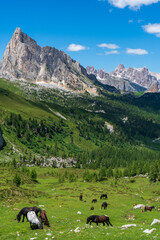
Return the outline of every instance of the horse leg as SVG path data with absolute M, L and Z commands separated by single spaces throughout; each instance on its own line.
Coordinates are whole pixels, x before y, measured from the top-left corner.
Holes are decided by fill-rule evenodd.
M 98 227 L 98 222 L 96 223 L 97 225 Z
M 110 225 L 108 224 L 110 223 L 106 222 L 108 226 Z
M 109 220 L 108 223 L 112 226 L 113 226 Z
M 105 222 L 103 222 L 103 226 L 105 226 Z
M 22 222 L 24 222 L 25 215 L 23 215 L 23 219 Z

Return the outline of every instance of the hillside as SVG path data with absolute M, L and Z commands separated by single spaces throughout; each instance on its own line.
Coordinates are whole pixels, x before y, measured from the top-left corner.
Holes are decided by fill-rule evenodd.
M 100 90 L 100 96 L 95 96 L 87 94 L 77 94 L 45 87 L 36 85 L 32 83 L 16 81 L 12 82 L 8 80 L 0 79 L 0 124 L 6 145 L 0 152 L 1 160 L 10 160 L 14 158 L 19 159 L 25 158 L 27 163 L 33 163 L 38 164 L 41 158 L 41 162 L 49 160 L 54 157 L 61 157 L 65 159 L 70 157 L 77 160 L 77 166 L 84 165 L 82 166 L 98 167 L 99 163 L 108 166 L 125 166 L 127 162 L 138 160 L 147 160 L 160 158 L 158 142 L 153 143 L 152 141 L 160 136 L 160 128 L 159 105 L 156 105 L 160 98 L 158 93 L 152 96 L 148 93 L 139 98 L 132 95 L 122 95 Z M 119 159 L 116 158 L 118 153 Z

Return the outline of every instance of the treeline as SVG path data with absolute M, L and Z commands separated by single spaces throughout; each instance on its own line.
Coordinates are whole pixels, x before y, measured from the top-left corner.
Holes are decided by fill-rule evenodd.
M 104 146 L 98 148 L 92 151 L 91 151 L 80 153 L 77 159 L 77 167 L 88 168 L 96 169 L 100 167 L 100 166 L 108 168 L 110 167 L 114 168 L 118 167 L 127 167 L 127 168 L 134 162 L 136 162 L 138 167 L 139 165 L 140 164 L 145 165 L 145 163 L 149 163 L 149 165 L 152 161 L 159 160 L 160 158 L 160 152 L 156 151 L 148 150 L 150 149 L 136 147 L 127 145 L 126 146 L 125 144 L 120 147 L 112 145 Z

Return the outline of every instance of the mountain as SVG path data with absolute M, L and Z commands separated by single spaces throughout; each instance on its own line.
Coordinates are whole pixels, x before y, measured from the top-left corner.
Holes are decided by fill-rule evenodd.
M 153 88 L 151 87 L 157 83 L 158 83 L 158 78 L 157 80 L 156 75 L 154 72 L 153 74 L 145 67 L 137 69 L 138 68 L 134 68 L 128 67 L 130 68 L 125 68 L 123 64 L 120 64 L 114 71 L 110 72 L 109 76 L 111 77 L 127 79 L 130 81 L 148 89 Z M 158 77 L 158 74 L 157 75 Z
M 22 32 L 20 28 L 16 28 L 11 40 L 10 41 L 7 46 L 2 60 L 0 64 L 0 76 L 7 79 L 21 79 L 27 80 L 34 83 L 44 83 L 53 84 L 60 87 L 64 87 L 65 89 L 82 91 L 87 91 L 91 92 L 96 93 L 96 89 L 93 83 L 89 78 L 85 68 L 80 65 L 78 61 L 73 60 L 65 53 L 53 47 L 45 46 L 47 47 L 41 47 L 37 45 L 36 41 L 31 38 L 26 34 Z
M 99 82 L 100 82 L 105 85 L 106 84 L 112 86 L 113 86 L 117 89 L 121 90 L 122 91 L 134 92 L 136 91 L 138 92 L 147 90 L 146 89 L 146 88 L 136 83 L 124 78 L 122 78 L 115 74 L 115 77 L 114 74 L 110 76 L 111 75 L 104 70 L 105 69 L 96 70 L 93 66 L 91 67 L 87 66 L 86 69 L 88 74 L 92 74 L 95 75 Z M 122 66 L 119 65 L 119 70 Z

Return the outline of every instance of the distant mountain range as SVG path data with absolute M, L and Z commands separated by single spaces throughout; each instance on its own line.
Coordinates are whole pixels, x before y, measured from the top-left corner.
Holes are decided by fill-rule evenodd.
M 125 91 L 144 91 L 146 90 L 150 92 L 158 92 L 160 89 L 160 74 L 151 72 L 145 67 L 137 69 L 138 68 L 125 68 L 123 64 L 119 64 L 117 68 L 113 71 L 109 73 L 108 73 L 103 69 L 96 70 L 93 66 L 91 67 L 88 66 L 86 69 L 88 74 L 92 74 L 96 76 L 96 77 L 101 83 L 110 85 L 115 87 L 120 90 Z
M 94 94 L 98 94 L 97 88 L 103 88 L 112 92 L 118 92 L 119 90 L 132 92 L 135 91 L 145 91 L 158 92 L 160 89 L 160 74 L 149 72 L 147 68 L 138 69 L 134 68 L 130 68 L 126 69 L 121 63 L 113 72 L 109 73 L 103 70 L 97 70 L 93 67 L 87 67 L 86 69 L 76 61 L 72 60 L 71 57 L 64 52 L 52 47 L 47 46 L 45 47 L 41 47 L 31 38 L 26 34 L 22 32 L 20 28 L 17 27 L 10 41 L 7 46 L 3 57 L 0 63 L 0 77 L 12 80 L 16 79 L 23 80 L 39 84 L 44 84 L 47 86 L 54 85 L 55 87 L 62 88 L 69 91 L 80 92 L 82 93 L 87 92 Z

